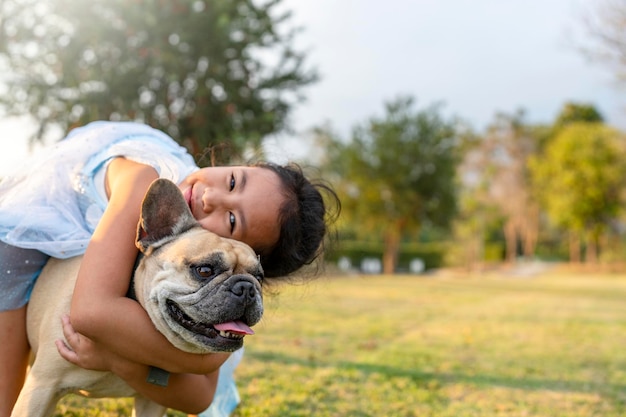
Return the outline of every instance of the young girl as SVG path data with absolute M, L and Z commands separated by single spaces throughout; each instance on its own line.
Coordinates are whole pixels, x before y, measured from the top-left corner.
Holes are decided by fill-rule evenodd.
M 0 181 L 0 327 L 0 417 L 8 416 L 23 383 L 29 351 L 25 328 L 26 303 L 36 278 L 49 256 L 64 258 L 84 254 L 72 301 L 70 316 L 62 321 L 69 345 L 56 343 L 63 357 L 84 368 L 113 371 L 140 393 L 167 407 L 193 413 L 205 410 L 214 398 L 219 368 L 229 356 L 225 354 L 198 355 L 182 352 L 175 348 L 154 328 L 147 314 L 137 302 L 125 297 L 137 252 L 134 242 L 141 201 L 150 183 L 159 176 L 177 182 L 196 219 L 207 229 L 221 236 L 240 240 L 248 244 L 260 255 L 266 278 L 286 276 L 317 258 L 326 232 L 327 208 L 319 191 L 326 192 L 339 209 L 337 197 L 327 185 L 309 182 L 297 167 L 262 164 L 254 166 L 198 168 L 189 154 L 166 135 L 145 125 L 127 122 L 95 122 L 75 130 L 26 170 Z M 172 372 L 166 389 L 145 382 L 151 365 Z M 218 391 L 215 402 L 220 404 Z

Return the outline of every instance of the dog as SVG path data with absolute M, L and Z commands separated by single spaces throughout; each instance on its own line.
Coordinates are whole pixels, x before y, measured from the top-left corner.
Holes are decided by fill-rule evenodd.
M 259 259 L 253 250 L 244 243 L 220 237 L 202 228 L 193 216 L 177 186 L 169 180 L 159 179 L 152 183 L 143 200 L 136 242 L 139 252 L 138 260 L 130 290 L 149 315 L 156 328 L 178 349 L 191 353 L 232 352 L 242 347 L 244 336 L 253 333 L 250 327 L 259 322 L 263 314 L 262 286 L 263 272 Z M 30 370 L 11 417 L 42 417 L 52 415 L 59 400 L 70 392 L 93 397 L 135 397 L 135 415 L 139 417 L 163 416 L 165 408 L 139 395 L 114 373 L 86 370 L 67 362 L 59 355 L 54 340 L 63 339 L 61 316 L 69 312 L 73 288 L 81 261 L 81 256 L 67 260 L 51 259 L 44 268 L 35 285 L 27 311 L 27 332 L 33 355 Z

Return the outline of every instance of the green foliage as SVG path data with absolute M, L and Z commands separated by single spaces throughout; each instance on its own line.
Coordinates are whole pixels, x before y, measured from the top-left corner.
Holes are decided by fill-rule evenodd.
M 382 416 L 493 417 L 538 416 L 581 417 L 597 416 L 614 417 L 626 415 L 625 372 L 626 315 L 624 309 L 626 282 L 623 276 L 580 276 L 538 275 L 529 279 L 495 276 L 478 279 L 473 276 L 424 278 L 401 276 L 326 278 L 306 286 L 284 288 L 279 296 L 266 299 L 266 314 L 255 335 L 246 339 L 246 354 L 235 375 L 243 401 L 232 417 L 265 416 L 367 417 Z M 82 408 L 77 416 L 89 416 Z
M 447 242 L 429 242 L 425 243 L 402 243 L 399 248 L 397 270 L 400 271 L 408 271 L 411 261 L 415 259 L 421 259 L 424 263 L 425 270 L 430 270 L 444 266 L 443 259 L 446 252 L 449 246 Z M 384 252 L 384 244 L 380 241 L 371 242 L 357 241 L 352 241 L 343 239 L 340 246 L 324 256 L 325 261 L 331 263 L 337 263 L 340 258 L 344 257 L 350 260 L 353 267 L 358 269 L 363 259 L 368 258 L 372 258 L 381 259 Z
M 626 171 L 624 151 L 620 133 L 599 123 L 572 123 L 564 128 L 547 146 L 543 155 L 531 159 L 529 163 L 536 189 L 549 216 L 555 224 L 568 230 L 585 231 L 597 235 L 605 229 L 609 221 L 616 217 L 622 204 L 622 192 Z
M 436 106 L 415 113 L 412 108 L 413 100 L 408 97 L 386 104 L 386 115 L 382 118 L 372 118 L 361 126 L 357 126 L 350 141 L 346 144 L 339 139 L 328 136 L 328 158 L 327 168 L 340 183 L 343 207 L 347 215 L 352 217 L 362 232 L 379 231 L 394 221 L 401 221 L 409 231 L 424 222 L 440 225 L 446 225 L 455 209 L 455 197 L 453 180 L 456 160 L 455 155 L 455 132 L 453 124 L 443 119 Z
M 604 119 L 598 110 L 593 105 L 583 104 L 571 102 L 567 102 L 563 107 L 554 124 L 557 129 L 563 128 L 569 124 L 577 122 L 602 123 Z
M 62 0 L 6 0 L 0 4 L 0 58 L 5 58 L 8 90 L 0 100 L 10 114 L 30 114 L 41 123 L 41 134 L 49 124 L 58 124 L 64 129 L 98 119 L 141 120 L 165 131 L 188 146 L 195 155 L 209 144 L 227 142 L 233 145 L 234 151 L 259 144 L 264 135 L 284 129 L 290 108 L 300 98 L 298 90 L 316 80 L 316 73 L 303 67 L 304 54 L 295 51 L 291 45 L 297 30 L 285 27 L 290 15 L 278 13 L 279 0 L 261 3 L 253 0 L 100 0 L 84 1 Z
M 325 145 L 328 153 L 326 168 L 341 194 L 343 213 L 350 223 L 360 235 L 380 235 L 393 225 L 401 225 L 403 233 L 415 232 L 425 221 L 434 225 L 447 225 L 455 209 L 454 174 L 456 159 L 455 148 L 455 131 L 453 123 L 444 120 L 435 106 L 419 111 L 413 111 L 413 99 L 402 98 L 385 105 L 386 115 L 382 118 L 373 117 L 367 122 L 355 128 L 351 140 L 347 143 L 327 132 Z

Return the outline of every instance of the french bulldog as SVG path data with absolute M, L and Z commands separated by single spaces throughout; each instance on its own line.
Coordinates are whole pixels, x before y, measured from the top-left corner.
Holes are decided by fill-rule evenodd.
M 243 243 L 220 237 L 202 228 L 194 218 L 177 186 L 168 180 L 158 179 L 150 187 L 143 201 L 136 242 L 140 253 L 129 293 L 133 294 L 146 311 L 157 329 L 178 349 L 191 353 L 232 352 L 242 347 L 244 336 L 253 333 L 251 327 L 260 321 L 263 311 L 261 285 L 263 274 L 259 259 L 253 250 Z M 52 415 L 59 400 L 69 392 L 96 397 L 135 397 L 135 415 L 139 417 L 162 416 L 166 409 L 138 394 L 114 373 L 86 370 L 69 363 L 59 355 L 54 340 L 63 339 L 61 316 L 69 313 L 72 294 L 81 259 L 77 257 L 66 260 L 51 259 L 44 268 L 35 285 L 27 310 L 27 330 L 33 358 L 25 383 L 12 413 L 12 417 L 42 417 Z

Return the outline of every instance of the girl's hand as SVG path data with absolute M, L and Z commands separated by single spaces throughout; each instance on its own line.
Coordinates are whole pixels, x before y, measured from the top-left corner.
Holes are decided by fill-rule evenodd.
M 55 341 L 59 354 L 67 361 L 84 369 L 100 371 L 111 371 L 113 366 L 113 361 L 118 361 L 123 359 L 114 354 L 109 350 L 104 348 L 83 335 L 75 331 L 67 314 L 62 317 L 62 327 L 66 342 L 60 339 Z
M 75 331 L 70 322 L 69 316 L 65 315 L 62 319 L 63 332 L 67 343 L 62 340 L 54 341 L 61 356 L 71 363 L 85 369 L 101 371 L 109 371 L 114 373 L 139 393 L 166 407 L 175 409 L 194 414 L 199 413 L 208 408 L 213 399 L 217 385 L 219 370 L 206 375 L 186 374 L 171 374 L 167 388 L 158 386 L 145 381 L 149 371 L 149 366 L 130 361 L 113 353 L 108 349 Z M 215 355 L 224 361 L 229 355 Z

